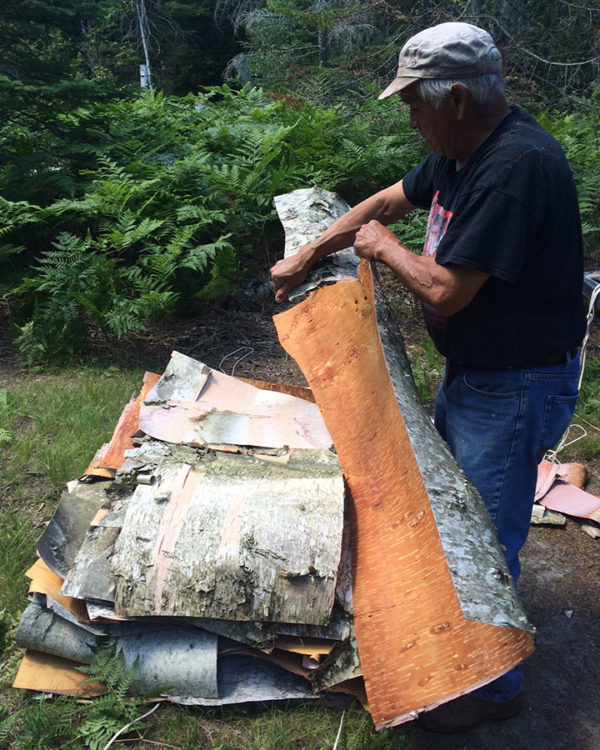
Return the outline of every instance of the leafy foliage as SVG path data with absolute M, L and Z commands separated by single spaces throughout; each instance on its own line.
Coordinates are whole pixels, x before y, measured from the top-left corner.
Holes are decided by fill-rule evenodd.
M 18 714 L 7 714 L 2 710 L 0 710 L 0 746 L 9 740 L 12 728 L 18 718 Z
M 434 346 L 431 340 L 427 339 L 420 350 L 415 350 L 411 357 L 411 368 L 417 389 L 422 402 L 427 405 L 431 405 L 435 399 L 436 391 L 443 374 L 443 359 Z
M 91 665 L 78 668 L 87 678 L 83 684 L 92 685 L 96 683 L 102 683 L 107 690 L 106 694 L 97 697 L 86 710 L 82 721 L 77 728 L 77 734 L 84 741 L 84 745 L 92 750 L 101 750 L 110 738 L 125 725 L 138 717 L 141 711 L 142 701 L 128 697 L 137 672 L 137 662 L 130 669 L 126 669 L 122 652 L 116 650 L 113 644 L 103 644 L 95 648 Z M 138 729 L 143 728 L 143 724 L 136 723 Z
M 122 653 L 116 651 L 114 645 L 104 644 L 95 648 L 90 665 L 78 668 L 87 677 L 82 684 L 89 684 L 91 690 L 100 683 L 107 689 L 105 693 L 84 704 L 78 703 L 67 697 L 60 696 L 52 698 L 44 694 L 29 708 L 0 720 L 0 743 L 4 732 L 5 740 L 13 733 L 18 747 L 24 750 L 43 750 L 54 747 L 88 748 L 92 750 L 101 750 L 113 736 L 125 726 L 139 717 L 144 705 L 143 700 L 128 696 L 137 670 L 137 664 L 130 669 L 125 668 Z M 144 723 L 136 721 L 137 730 L 144 728 Z
M 24 750 L 46 750 L 46 748 L 61 747 L 72 732 L 74 720 L 80 710 L 77 705 L 61 697 L 53 699 L 42 693 L 39 700 L 34 702 L 29 709 L 21 713 L 18 735 L 18 746 Z
M 357 200 L 393 181 L 415 160 L 421 147 L 408 133 L 399 138 L 393 131 L 391 109 L 379 114 L 378 126 L 385 124 L 380 138 L 373 139 L 371 118 L 348 118 L 347 111 L 293 102 L 250 88 L 237 92 L 224 85 L 182 100 L 141 94 L 137 99 L 73 111 L 70 116 L 87 148 L 78 147 L 70 166 L 68 150 L 62 170 L 73 178 L 64 184 L 64 191 L 44 206 L 29 202 L 27 180 L 23 180 L 19 200 L 4 201 L 9 221 L 2 236 L 16 263 L 30 262 L 22 281 L 9 296 L 19 301 L 21 320 L 17 342 L 25 361 L 31 364 L 72 355 L 87 346 L 89 324 L 121 338 L 153 317 L 197 310 L 202 302 L 239 289 L 248 270 L 259 263 L 275 237 L 282 242 L 273 203 L 274 195 L 313 184 L 340 191 L 348 200 Z M 12 170 L 0 170 L 0 181 L 8 192 L 17 190 Z M 81 154 L 87 150 L 87 168 L 76 167 Z M 96 126 L 103 116 L 105 132 Z
M 585 118 L 571 113 L 563 114 L 548 112 L 540 112 L 537 117 L 541 124 L 560 141 L 572 168 L 578 191 L 584 238 L 588 251 L 597 250 L 600 246 L 600 172 L 598 168 L 600 161 L 600 147 L 597 136 L 600 120 L 599 113 L 589 112 Z
M 224 31 L 228 16 L 237 29 L 246 28 L 245 48 L 254 79 L 276 91 L 218 86 L 179 99 L 149 92 L 134 95 L 123 86 L 134 79 L 123 72 L 135 56 L 131 4 L 121 0 L 86 3 L 81 0 L 8 0 L 0 15 L 19 54 L 7 47 L 0 65 L 0 98 L 11 103 L 10 116 L 0 127 L 0 204 L 5 220 L 0 230 L 0 254 L 5 270 L 0 291 L 11 305 L 20 351 L 28 364 L 72 356 L 90 345 L 90 327 L 122 339 L 157 316 L 202 314 L 204 303 L 241 289 L 250 276 L 262 275 L 283 242 L 273 203 L 274 195 L 315 184 L 336 191 L 352 204 L 398 179 L 424 155 L 424 146 L 409 128 L 400 101 L 377 102 L 376 95 L 392 75 L 398 42 L 420 27 L 459 15 L 471 21 L 472 7 L 458 0 L 443 0 L 434 6 L 321 0 L 306 7 L 293 0 L 202 0 L 147 0 L 158 77 L 168 90 L 180 90 L 181 83 L 167 83 L 174 60 L 198 38 L 196 25 L 214 9 Z M 585 119 L 546 110 L 540 116 L 565 147 L 577 179 L 587 247 L 593 253 L 599 244 L 597 114 Z M 505 3 L 488 0 L 483 5 L 498 39 L 513 44 L 503 37 Z M 398 228 L 404 241 L 418 251 L 424 219 L 412 216 Z M 592 108 L 596 96 L 583 69 L 573 79 Z M 533 3 L 542 17 L 564 20 L 554 3 Z M 571 41 L 569 52 L 583 55 L 587 42 Z M 519 30 L 533 44 L 532 30 Z M 538 91 L 531 91 L 531 100 L 539 101 Z

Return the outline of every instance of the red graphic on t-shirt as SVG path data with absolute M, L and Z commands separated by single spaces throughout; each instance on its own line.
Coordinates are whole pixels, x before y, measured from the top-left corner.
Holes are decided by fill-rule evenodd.
M 433 257 L 435 257 L 439 244 L 446 232 L 453 213 L 447 209 L 443 208 L 438 199 L 439 191 L 435 191 L 429 215 L 426 234 L 423 251 L 423 255 Z M 423 303 L 423 313 L 427 324 L 438 329 L 445 329 L 446 325 L 446 317 L 429 305 Z
M 435 191 L 429 215 L 425 240 L 424 245 L 423 254 L 427 256 L 436 256 L 437 248 L 446 231 L 453 214 L 452 212 L 442 207 L 438 199 L 439 191 Z

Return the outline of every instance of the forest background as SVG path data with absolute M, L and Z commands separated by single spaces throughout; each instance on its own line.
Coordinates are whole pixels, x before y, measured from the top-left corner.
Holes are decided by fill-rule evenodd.
M 444 0 L 438 3 L 374 0 L 216 0 L 7 0 L 0 7 L 0 100 L 4 114 L 0 127 L 0 259 L 3 269 L 0 286 L 23 362 L 35 364 L 77 353 L 90 345 L 89 325 L 121 337 L 158 316 L 202 314 L 207 302 L 246 287 L 250 280 L 260 278 L 281 249 L 282 238 L 272 201 L 274 195 L 314 184 L 337 191 L 351 204 L 398 179 L 426 153 L 417 134 L 410 131 L 402 104 L 396 97 L 381 104 L 376 95 L 393 76 L 398 48 L 415 31 L 443 20 L 460 19 L 488 27 L 504 53 L 508 97 L 529 109 L 563 143 L 579 188 L 587 252 L 595 253 L 600 243 L 598 129 L 600 113 L 599 75 L 600 10 L 564 0 Z M 419 217 L 401 235 L 418 251 L 423 217 Z M 148 88 L 140 89 L 139 64 L 146 64 Z
M 79 473 L 112 428 L 135 379 L 111 366 L 101 380 L 84 367 L 94 360 L 100 342 L 123 341 L 159 322 L 209 318 L 217 306 L 234 306 L 242 312 L 268 297 L 267 269 L 283 252 L 283 233 L 272 202 L 275 195 L 315 184 L 335 191 L 352 204 L 400 178 L 427 153 L 418 135 L 409 129 L 407 112 L 397 97 L 378 103 L 377 94 L 393 79 L 400 45 L 416 31 L 442 21 L 463 20 L 488 28 L 504 54 L 508 98 L 529 110 L 564 146 L 577 184 L 583 223 L 587 269 L 596 269 L 600 252 L 600 8 L 563 0 L 230 0 L 4 0 L 0 6 L 0 320 L 16 345 L 20 365 L 36 373 L 68 373 L 67 379 L 0 388 L 0 491 L 0 658 L 10 666 L 16 655 L 11 638 L 25 599 L 21 574 L 31 561 L 44 505 L 55 505 L 63 483 Z M 0 708 L 0 746 L 21 732 L 14 747 L 94 747 L 141 707 L 124 703 L 119 672 L 111 710 L 101 709 L 90 725 L 58 703 L 56 708 L 11 696 Z M 274 748 L 332 746 L 338 720 L 320 714 L 312 742 L 285 744 L 281 737 L 305 716 L 275 718 L 268 728 L 244 729 L 240 747 Z M 200 743 L 200 729 L 181 711 L 162 734 L 181 747 L 234 747 L 223 739 Z M 600 362 L 592 358 L 579 414 L 596 430 L 600 424 Z M 387 741 L 361 722 L 342 740 L 346 748 L 388 747 Z M 422 241 L 425 216 L 414 215 L 397 229 L 404 241 L 418 253 Z M 424 350 L 415 374 L 438 367 L 431 353 Z M 584 452 L 596 454 L 600 440 L 589 440 Z M 60 716 L 80 726 L 70 734 Z M 86 415 L 75 429 L 73 411 Z M 140 65 L 145 65 L 145 87 L 140 87 Z

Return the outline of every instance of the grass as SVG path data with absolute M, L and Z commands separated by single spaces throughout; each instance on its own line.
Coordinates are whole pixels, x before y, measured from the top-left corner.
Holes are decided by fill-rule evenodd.
M 195 750 L 199 748 L 214 750 L 332 750 L 341 723 L 341 730 L 338 746 L 339 750 L 401 750 L 409 746 L 402 742 L 403 732 L 395 730 L 378 733 L 374 731 L 370 716 L 363 709 L 351 709 L 342 716 L 342 712 L 315 702 L 315 704 L 254 706 L 251 714 L 246 714 L 237 709 L 224 709 L 219 712 L 170 706 L 166 706 L 153 717 L 152 724 L 161 723 L 163 728 L 161 738 L 165 747 L 172 745 L 181 750 Z M 152 732 L 146 737 L 152 739 Z
M 35 559 L 35 539 L 40 535 L 43 522 L 54 510 L 64 484 L 82 473 L 99 447 L 110 438 L 121 410 L 141 382 L 141 372 L 87 369 L 37 377 L 0 389 L 0 430 L 2 458 L 0 469 L 0 612 L 4 612 L 4 618 L 17 616 L 26 602 L 23 573 Z
M 43 377 L 0 391 L 0 429 L 5 437 L 4 442 L 5 459 L 0 470 L 0 481 L 11 484 L 21 483 L 25 475 L 39 475 L 44 477 L 50 492 L 57 492 L 65 483 L 84 470 L 97 448 L 110 437 L 122 408 L 134 391 L 139 390 L 142 374 L 138 371 L 122 371 L 112 367 L 104 370 L 87 369 Z
M 24 573 L 34 560 L 34 545 L 37 534 L 30 519 L 17 514 L 1 510 L 0 516 L 0 654 L 7 645 L 6 636 L 11 626 L 26 604 Z
M 600 359 L 592 359 L 588 355 L 585 367 L 580 397 L 573 423 L 579 424 L 588 433 L 584 439 L 574 444 L 571 450 L 576 452 L 581 459 L 597 458 L 600 453 Z

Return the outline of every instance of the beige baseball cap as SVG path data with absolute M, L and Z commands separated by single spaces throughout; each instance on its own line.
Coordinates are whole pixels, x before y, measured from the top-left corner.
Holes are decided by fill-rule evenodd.
M 380 100 L 395 94 L 415 81 L 421 79 L 434 79 L 469 78 L 491 73 L 501 73 L 502 67 L 501 55 L 489 33 L 478 27 L 464 22 L 448 22 L 423 30 L 412 37 L 406 42 L 399 55 L 399 64 L 396 77 L 392 82 L 379 96 Z M 490 54 L 494 49 L 497 54 Z

